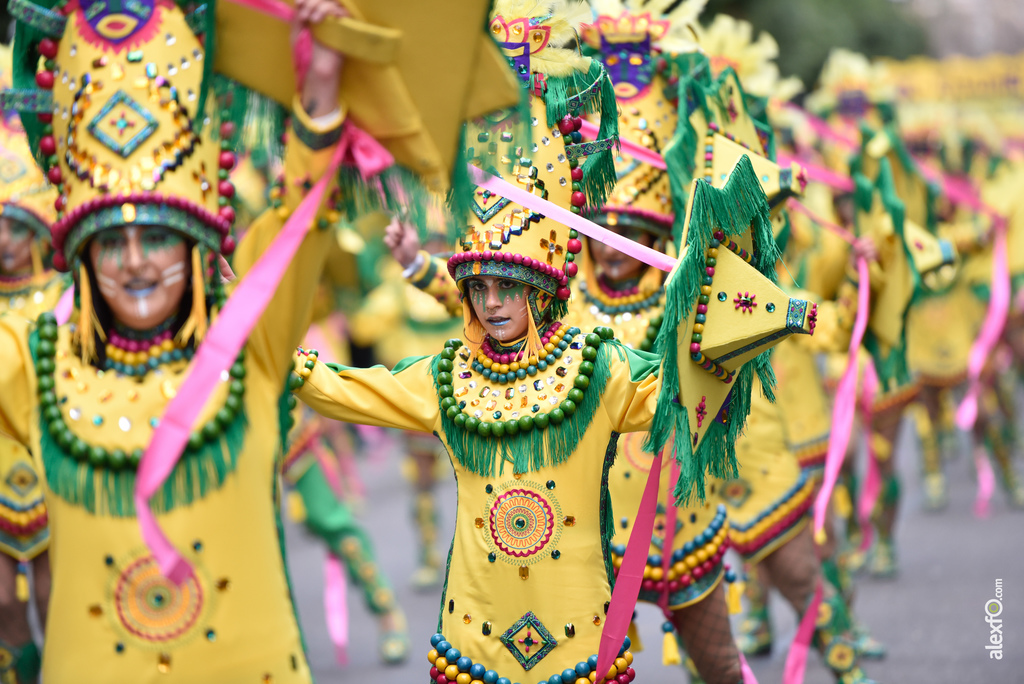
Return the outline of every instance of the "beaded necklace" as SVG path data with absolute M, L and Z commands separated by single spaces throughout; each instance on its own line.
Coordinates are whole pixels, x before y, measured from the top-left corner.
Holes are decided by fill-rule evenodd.
M 109 449 L 89 444 L 74 434 L 64 420 L 55 390 L 55 361 L 58 326 L 53 313 L 43 313 L 38 320 L 38 343 L 35 350 L 35 370 L 38 384 L 40 412 L 46 425 L 46 431 L 63 453 L 80 463 L 91 467 L 116 471 L 136 469 L 144 449 L 138 448 L 127 454 L 123 449 Z M 229 389 L 224 404 L 208 422 L 190 434 L 186 451 L 186 458 L 192 452 L 197 452 L 205 446 L 218 444 L 227 429 L 232 426 L 243 411 L 243 400 L 245 392 L 245 351 L 243 347 L 228 372 Z
M 514 360 L 510 354 L 498 355 L 497 360 L 489 344 L 489 337 L 485 339 L 472 366 L 473 370 L 482 374 L 485 378 L 500 383 L 509 382 L 515 379 L 524 379 L 546 369 L 548 365 L 554 364 L 568 346 L 573 336 L 580 333 L 580 329 L 573 327 L 562 332 L 563 323 L 557 322 L 551 325 L 542 338 L 543 350 L 548 353 L 542 357 L 538 354 L 534 354 L 524 361 L 517 356 Z M 568 341 L 563 338 L 568 335 Z
M 137 331 L 118 326 L 111 332 L 106 348 L 106 369 L 116 371 L 128 376 L 140 377 L 164 364 L 182 360 L 191 360 L 194 353 L 193 348 L 177 344 L 170 329 L 174 319 L 169 319 L 157 327 L 146 331 Z
M 608 294 L 615 291 L 606 288 L 605 284 L 599 282 L 599 288 L 592 291 L 584 279 L 579 285 L 581 293 L 587 303 L 596 306 L 600 312 L 609 315 L 638 312 L 655 305 L 664 296 L 664 284 L 652 293 L 645 296 L 635 287 L 616 297 Z

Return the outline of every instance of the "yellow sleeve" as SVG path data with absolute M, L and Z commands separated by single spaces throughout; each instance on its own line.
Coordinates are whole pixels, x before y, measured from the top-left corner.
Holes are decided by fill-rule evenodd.
M 351 368 L 315 361 L 311 370 L 307 362 L 315 357 L 299 354 L 296 363 L 297 372 L 303 379 L 303 384 L 295 390 L 295 396 L 322 416 L 339 421 L 422 432 L 434 432 L 440 417 L 439 401 L 431 368 L 434 357 L 409 358 L 396 365 L 392 372 L 381 366 L 366 368 Z
M 659 371 L 662 357 L 651 353 L 636 351 L 620 345 L 605 343 L 601 352 L 608 355 L 609 379 L 602 395 L 602 403 L 615 431 L 621 433 L 644 431 L 649 429 L 654 417 L 661 385 Z
M 420 254 L 423 258 L 423 264 L 417 272 L 408 278 L 408 282 L 433 297 L 443 305 L 452 317 L 461 317 L 463 313 L 462 299 L 459 289 L 447 270 L 447 261 L 421 250 Z
M 272 377 L 284 377 L 290 366 L 293 351 L 306 332 L 311 322 L 314 297 L 333 233 L 327 220 L 325 207 L 321 206 L 316 220 L 290 263 L 270 303 L 248 339 L 247 348 Z M 246 274 L 278 235 L 288 216 L 296 209 L 308 190 L 325 172 L 340 132 L 343 119 L 339 118 L 327 128 L 320 127 L 304 113 L 296 97 L 288 145 L 285 154 L 283 206 L 266 210 L 247 232 L 236 250 L 234 268 L 240 279 Z M 336 181 L 332 180 L 324 197 L 330 197 Z
M 30 440 L 30 428 L 34 413 L 35 400 L 33 364 L 28 345 L 28 335 L 32 325 L 30 321 L 14 314 L 0 315 L 0 405 L 0 433 L 26 446 Z

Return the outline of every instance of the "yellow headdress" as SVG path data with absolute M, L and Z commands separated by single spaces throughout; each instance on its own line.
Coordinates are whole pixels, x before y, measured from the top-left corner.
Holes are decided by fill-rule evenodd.
M 887 76 L 887 68 L 881 63 L 872 64 L 865 55 L 839 48 L 831 51 L 820 76 L 818 88 L 809 95 L 806 102 L 808 109 L 822 116 L 828 116 L 834 113 L 850 119 L 862 119 L 876 106 L 893 102 L 896 93 Z
M 781 78 L 779 70 L 774 61 L 779 55 L 778 43 L 768 32 L 762 31 L 756 40 L 753 39 L 753 27 L 749 22 L 724 14 L 718 14 L 710 25 L 698 31 L 701 50 L 708 55 L 713 76 L 718 77 L 727 66 L 736 73 L 743 85 L 745 92 L 756 97 L 787 101 L 799 93 L 804 87 L 798 77 Z
M 674 53 L 696 51 L 694 25 L 707 0 L 687 0 L 664 15 L 671 2 L 642 3 L 616 0 L 596 0 L 592 3 L 596 14 L 592 24 L 585 28 L 583 36 L 588 48 L 603 61 L 614 83 L 619 107 L 619 135 L 660 155 L 675 132 L 678 117 L 676 92 L 669 84 L 677 81 L 671 61 Z M 617 183 L 604 207 L 595 215 L 595 221 L 608 225 L 626 225 L 640 228 L 664 236 L 670 235 L 674 215 L 668 173 L 620 151 L 616 156 Z
M 573 31 L 587 14 L 579 3 L 508 0 L 495 3 L 490 26 L 492 32 L 530 94 L 530 125 L 533 140 L 519 132 L 517 114 L 513 111 L 473 122 L 467 133 L 468 155 L 472 163 L 534 194 L 579 213 L 588 205 L 601 205 L 613 175 L 611 149 L 615 142 L 614 96 L 610 82 L 601 64 L 557 45 Z M 582 244 L 573 230 L 533 210 L 482 188 L 476 189 L 464 239 L 448 263 L 449 271 L 462 290 L 466 279 L 478 275 L 500 276 L 525 283 L 535 288 L 531 323 L 562 316 L 570 293 L 568 285 L 578 268 L 574 262 Z M 582 113 L 601 111 L 601 134 L 596 142 L 583 142 L 579 131 Z M 467 335 L 473 342 L 475 321 L 466 300 Z
M 35 233 L 38 239 L 49 241 L 49 226 L 54 221 L 56 213 L 54 206 L 57 193 L 37 166 L 29 148 L 26 133 L 16 112 L 4 111 L 0 113 L 0 214 L 28 225 Z M 8 89 L 12 85 L 11 62 L 11 52 L 9 47 L 0 46 L 0 89 Z

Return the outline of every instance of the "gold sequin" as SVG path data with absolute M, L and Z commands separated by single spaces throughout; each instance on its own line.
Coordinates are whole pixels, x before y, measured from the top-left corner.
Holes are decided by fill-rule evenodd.
M 94 617 L 98 617 L 102 615 L 103 611 L 102 607 L 98 604 L 94 604 L 89 607 L 88 611 L 90 615 Z
M 171 657 L 169 653 L 164 652 L 159 654 L 158 659 L 157 668 L 160 673 L 165 674 L 169 673 L 171 668 Z
M 463 618 L 464 624 L 470 624 L 472 621 L 472 617 L 469 613 L 465 614 Z
M 113 391 L 107 390 L 99 395 L 99 400 L 101 403 L 105 403 L 109 401 L 109 400 L 113 398 Z
M 173 384 L 172 384 L 170 380 L 165 380 L 161 383 L 160 387 L 162 395 L 168 400 L 171 400 L 175 398 L 177 391 Z
M 230 582 L 228 578 L 221 578 L 216 581 L 215 585 L 218 591 L 225 591 L 229 588 Z
M 519 575 L 522 580 L 528 580 L 530 572 L 529 571 L 529 566 L 521 566 L 519 569 Z
M 602 619 L 599 615 L 594 615 L 593 620 L 593 624 L 596 626 L 600 626 L 602 623 Z
M 475 520 L 475 526 L 478 528 L 482 528 L 484 525 L 484 519 L 478 516 Z
M 139 392 L 133 389 L 128 391 L 127 396 L 130 402 L 134 402 L 138 400 L 139 396 Z
M 88 384 L 80 380 L 76 385 L 76 390 L 80 393 L 85 393 L 88 389 Z
M 566 516 L 564 519 L 564 524 L 569 527 L 575 526 L 576 522 L 575 516 Z

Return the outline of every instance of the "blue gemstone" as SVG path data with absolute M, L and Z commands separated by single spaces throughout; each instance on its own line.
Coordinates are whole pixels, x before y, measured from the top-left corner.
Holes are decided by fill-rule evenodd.
M 575 674 L 580 677 L 585 677 L 590 674 L 591 668 L 587 662 L 581 662 L 576 665 L 575 670 Z
M 462 656 L 457 658 L 455 662 L 460 672 L 468 672 L 473 665 L 472 660 L 468 657 Z
M 596 654 L 590 656 L 587 661 L 588 665 L 594 670 L 597 666 L 598 659 Z
M 444 640 L 444 636 L 440 633 L 435 633 L 430 639 L 431 646 L 436 648 L 438 644 Z
M 481 664 L 477 663 L 472 665 L 469 669 L 469 673 L 473 679 L 483 679 L 485 676 L 486 668 Z
M 444 655 L 450 664 L 456 663 L 461 656 L 461 652 L 453 647 L 445 651 Z
M 496 672 L 492 670 L 487 670 L 483 676 L 483 681 L 487 684 L 496 684 L 500 681 Z

